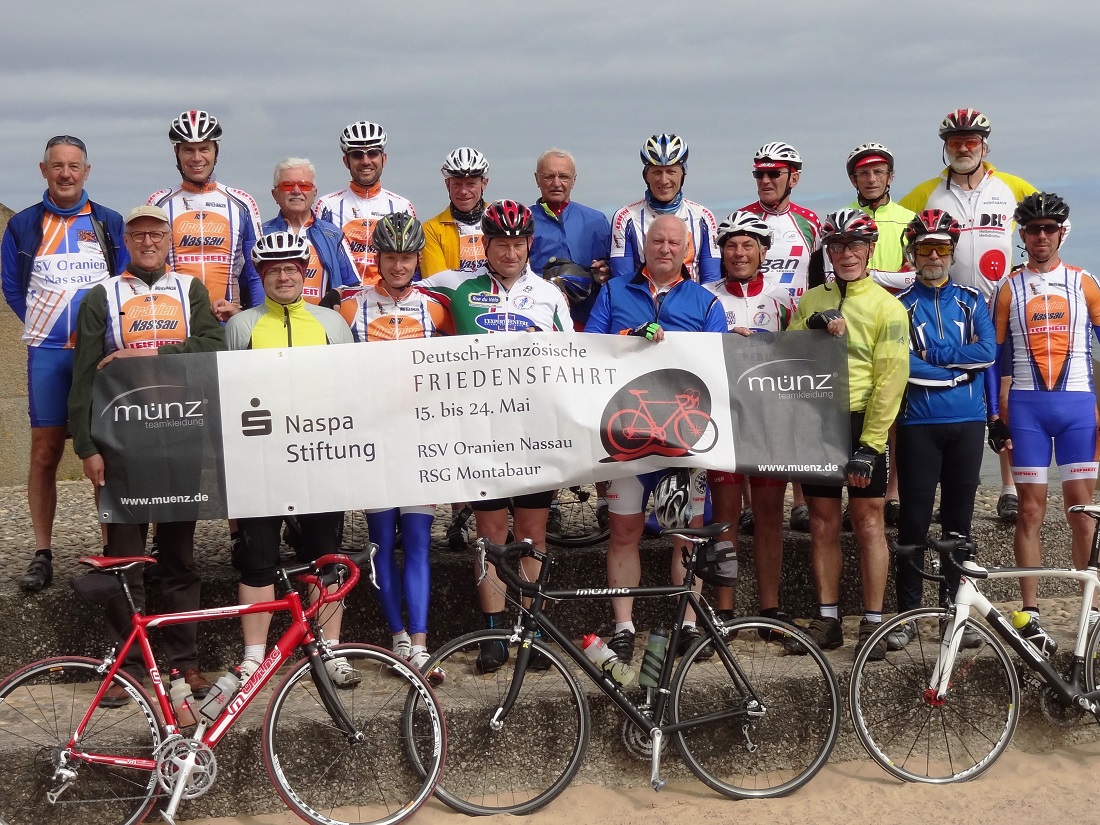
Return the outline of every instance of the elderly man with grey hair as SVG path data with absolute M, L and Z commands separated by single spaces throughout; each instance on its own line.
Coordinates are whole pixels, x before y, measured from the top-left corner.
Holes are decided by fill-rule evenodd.
M 310 243 L 311 251 L 305 274 L 305 282 L 302 297 L 308 303 L 317 305 L 330 290 L 342 287 L 359 287 L 360 283 L 350 252 L 341 230 L 333 224 L 314 216 L 312 208 L 317 195 L 315 167 L 307 158 L 284 158 L 275 166 L 272 196 L 280 208 L 279 215 L 263 224 L 261 233 L 268 235 L 277 232 L 290 232 L 306 239 Z

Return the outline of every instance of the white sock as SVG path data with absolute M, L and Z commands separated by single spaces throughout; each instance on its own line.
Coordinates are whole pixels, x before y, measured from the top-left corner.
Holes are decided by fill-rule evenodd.
M 1007 484 L 1002 486 L 1001 491 L 1001 495 L 1004 495 L 1008 494 L 1013 495 L 1017 495 L 1016 488 L 1014 484 Z
M 624 630 L 632 633 L 636 632 L 634 623 L 631 620 L 626 622 L 617 622 L 615 626 L 615 632 L 616 634 Z
M 264 660 L 266 645 L 262 643 L 253 645 L 245 645 L 244 650 L 243 659 L 248 660 L 250 659 L 260 664 Z

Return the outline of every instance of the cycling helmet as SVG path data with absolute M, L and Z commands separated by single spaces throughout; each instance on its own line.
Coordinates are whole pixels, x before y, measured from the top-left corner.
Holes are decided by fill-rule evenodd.
M 939 126 L 939 137 L 944 140 L 952 135 L 960 133 L 978 133 L 984 138 L 988 137 L 991 131 L 991 126 L 988 118 L 976 109 L 960 108 L 946 115 Z
M 874 220 L 862 210 L 853 208 L 846 208 L 827 215 L 822 228 L 822 243 L 826 243 L 843 238 L 874 242 L 878 240 L 878 227 Z
M 423 250 L 426 244 L 422 225 L 415 217 L 405 212 L 395 212 L 381 217 L 374 226 L 371 243 L 379 253 L 388 252 L 396 253 L 419 252 Z
M 879 143 L 869 142 L 857 146 L 849 155 L 846 162 L 846 170 L 849 177 L 854 176 L 856 168 L 865 164 L 879 162 L 885 162 L 892 173 L 894 169 L 894 157 L 888 148 Z
M 530 210 L 522 204 L 512 200 L 505 199 L 497 201 L 486 207 L 481 220 L 482 233 L 486 238 L 501 237 L 532 237 L 534 233 L 534 221 Z
M 961 226 L 949 213 L 938 209 L 928 209 L 917 214 L 904 229 L 903 234 L 904 239 L 911 249 L 913 244 L 925 240 L 949 240 L 953 246 L 957 244 L 961 235 Z
M 757 238 L 764 248 L 770 248 L 772 241 L 772 229 L 758 216 L 748 211 L 737 211 L 730 214 L 718 224 L 717 241 L 719 248 L 723 245 L 727 238 L 737 235 L 751 235 Z
M 682 529 L 688 527 L 694 515 L 691 486 L 691 469 L 682 468 L 669 472 L 659 480 L 654 491 L 654 514 L 659 524 L 666 529 Z
M 307 239 L 290 232 L 274 232 L 258 238 L 251 252 L 252 261 L 258 267 L 265 263 L 285 261 L 297 261 L 308 262 L 310 254 L 310 247 Z
M 475 149 L 467 147 L 462 147 L 453 151 L 447 156 L 441 169 L 444 178 L 465 177 L 482 177 L 487 173 L 488 163 L 484 155 Z
M 644 166 L 669 166 L 678 164 L 683 165 L 688 160 L 689 148 L 685 141 L 676 134 L 667 133 L 667 134 L 654 135 L 647 139 L 639 153 Z
M 172 121 L 168 134 L 172 144 L 195 143 L 211 140 L 215 142 L 220 141 L 222 130 L 216 117 L 203 110 L 190 110 L 181 113 Z
M 796 170 L 802 170 L 802 160 L 798 152 L 791 145 L 784 142 L 772 142 L 760 147 L 754 157 L 754 169 L 761 169 L 774 168 L 778 166 L 787 166 Z
M 1069 207 L 1061 197 L 1054 193 L 1036 192 L 1027 196 L 1017 204 L 1013 218 L 1017 224 L 1023 225 L 1033 220 L 1044 218 L 1052 219 L 1059 224 L 1065 224 L 1069 217 Z
M 385 150 L 388 138 L 382 127 L 377 124 L 367 121 L 357 121 L 346 126 L 340 136 L 340 146 L 343 154 L 356 149 L 372 149 Z
M 556 286 L 564 293 L 571 306 L 579 304 L 588 298 L 595 290 L 597 285 L 593 278 L 591 270 L 580 266 L 570 260 L 554 257 L 550 257 L 543 268 L 542 277 Z

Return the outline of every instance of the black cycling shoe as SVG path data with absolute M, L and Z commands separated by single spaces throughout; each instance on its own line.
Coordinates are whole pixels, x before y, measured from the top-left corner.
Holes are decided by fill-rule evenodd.
M 632 661 L 634 653 L 636 637 L 636 631 L 622 630 L 616 633 L 607 644 L 607 645 L 623 663 L 628 664 Z
M 501 640 L 486 640 L 480 642 L 480 651 L 475 663 L 475 668 L 479 674 L 490 674 L 499 670 L 509 659 L 510 654 L 507 645 Z
M 686 626 L 681 628 L 680 636 L 677 648 L 677 655 L 682 656 L 687 652 L 696 641 L 705 637 L 705 634 L 696 627 L 692 626 L 688 627 Z M 703 660 L 711 658 L 714 654 L 713 645 L 708 642 L 697 657 L 697 660 Z
M 21 580 L 21 588 L 28 593 L 41 591 L 52 583 L 53 577 L 52 559 L 41 553 L 36 553 Z
M 765 618 L 769 618 L 791 626 L 796 627 L 791 616 L 784 611 L 778 608 L 768 608 L 760 610 L 760 615 Z M 758 633 L 761 639 L 768 642 L 781 641 L 782 637 L 775 631 L 759 628 Z

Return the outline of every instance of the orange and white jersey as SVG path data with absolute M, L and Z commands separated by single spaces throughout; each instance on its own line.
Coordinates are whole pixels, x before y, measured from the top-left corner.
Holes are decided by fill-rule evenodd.
M 431 337 L 436 334 L 450 331 L 450 315 L 443 305 L 418 287 L 413 287 L 406 295 L 396 300 L 376 285 L 361 288 L 341 303 L 340 311 L 350 325 L 354 339 L 359 342 Z
M 200 187 L 185 181 L 176 190 L 164 189 L 151 194 L 148 203 L 166 210 L 172 227 L 172 246 L 167 263 L 170 270 L 197 278 L 206 286 L 212 303 L 223 298 L 247 306 L 262 302 L 262 286 L 250 257 L 256 239 L 262 231 L 259 209 L 253 198 L 242 190 L 226 187 L 212 179 Z M 241 296 L 241 279 L 248 285 L 250 296 Z
M 1081 268 L 1060 264 L 1050 272 L 1040 273 L 1025 267 L 1000 283 L 992 301 L 992 312 L 997 344 L 1011 346 L 1013 388 L 1021 390 L 1092 391 L 1091 355 L 1093 327 L 1100 324 L 1100 288 L 1090 274 Z
M 106 294 L 107 313 L 105 339 L 105 355 L 121 349 L 143 349 L 181 343 L 190 336 L 190 310 L 189 293 L 193 278 L 170 270 L 151 285 L 127 272 L 103 284 Z
M 348 188 L 319 197 L 314 206 L 314 214 L 321 219 L 331 222 L 341 229 L 350 249 L 357 273 L 365 286 L 378 282 L 377 253 L 371 242 L 374 226 L 380 217 L 396 212 L 406 212 L 415 217 L 415 211 L 410 201 L 381 187 L 380 183 L 368 189 L 351 182 Z

